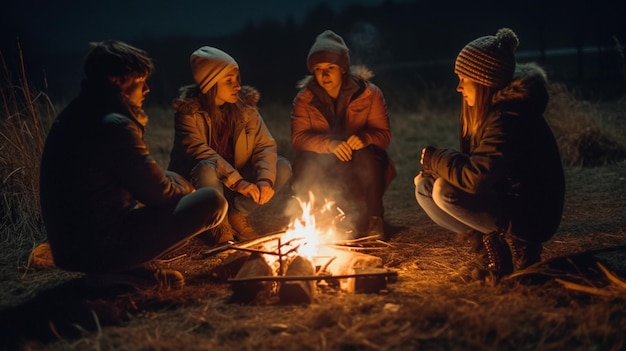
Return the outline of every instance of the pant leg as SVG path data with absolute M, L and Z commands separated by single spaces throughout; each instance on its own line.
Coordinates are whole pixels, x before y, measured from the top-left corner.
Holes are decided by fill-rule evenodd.
M 418 177 L 416 179 L 416 197 L 419 204 L 438 225 L 458 233 L 472 229 L 484 233 L 489 233 L 503 229 L 498 227 L 498 220 L 501 216 L 504 205 L 498 201 L 495 197 L 484 194 L 470 194 L 455 187 L 441 178 L 435 179 L 430 176 Z
M 414 180 L 415 188 L 415 196 L 417 201 L 420 206 L 433 221 L 438 225 L 444 228 L 457 233 L 465 232 L 473 228 L 461 222 L 439 207 L 435 202 L 433 198 L 433 187 L 436 179 L 431 176 L 425 176 L 420 173 Z
M 185 196 L 174 206 L 152 207 L 144 207 L 133 210 L 124 218 L 120 231 L 107 240 L 107 244 L 101 248 L 99 262 L 93 271 L 108 272 L 131 269 L 151 261 L 179 246 L 185 241 L 217 225 L 225 218 L 228 208 L 228 204 L 225 198 L 214 188 L 205 187 Z
M 191 170 L 190 175 L 192 185 L 197 189 L 208 187 L 215 188 L 220 194 L 224 195 L 224 187 L 222 181 L 220 180 L 215 166 L 209 163 L 200 162 Z
M 353 159 L 346 164 L 344 180 L 349 186 L 350 192 L 354 196 L 349 199 L 356 210 L 356 220 L 358 232 L 366 232 L 369 228 L 370 219 L 373 215 L 384 219 L 383 195 L 385 187 L 385 174 L 387 167 L 387 157 L 385 151 L 374 146 L 370 146 L 353 152 Z

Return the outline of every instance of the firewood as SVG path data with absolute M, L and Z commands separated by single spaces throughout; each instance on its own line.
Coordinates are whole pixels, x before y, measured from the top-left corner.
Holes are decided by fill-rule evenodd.
M 241 282 L 232 285 L 233 293 L 231 300 L 234 302 L 248 303 L 253 301 L 256 299 L 260 292 L 266 292 L 270 290 L 272 286 L 272 283 L 267 281 L 254 281 L 252 282 Z M 263 257 L 259 254 L 253 253 L 242 266 L 235 278 L 240 279 L 252 277 L 257 277 L 272 276 L 273 274 L 271 268 Z
M 309 304 L 313 301 L 316 291 L 315 281 L 311 280 L 299 280 L 295 281 L 285 281 L 280 283 L 279 290 L 279 298 L 281 303 L 286 304 Z M 285 273 L 285 277 L 294 276 L 315 276 L 315 270 L 312 263 L 307 259 L 301 256 L 296 256 L 290 263 Z

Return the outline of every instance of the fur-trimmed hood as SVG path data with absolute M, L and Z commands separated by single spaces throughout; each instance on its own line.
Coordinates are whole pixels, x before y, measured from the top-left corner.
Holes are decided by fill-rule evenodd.
M 349 73 L 357 78 L 367 81 L 374 77 L 374 73 L 368 68 L 364 65 L 354 65 L 350 67 Z M 299 90 L 305 88 L 314 77 L 313 75 L 307 75 L 296 83 L 296 88 Z
M 201 110 L 201 107 L 199 99 L 200 91 L 197 85 L 189 85 L 179 88 L 179 96 L 172 101 L 172 107 L 178 112 L 185 114 L 191 114 L 196 113 Z M 252 108 L 256 110 L 258 102 L 260 99 L 260 92 L 254 87 L 246 85 L 243 85 L 239 93 L 239 100 L 238 105 L 240 105 L 242 109 Z
M 521 64 L 517 63 L 512 82 L 502 89 L 497 92 L 492 99 L 492 104 L 503 111 L 518 111 L 524 113 L 544 114 L 549 98 L 547 90 L 548 79 L 545 70 L 535 63 L 525 63 Z

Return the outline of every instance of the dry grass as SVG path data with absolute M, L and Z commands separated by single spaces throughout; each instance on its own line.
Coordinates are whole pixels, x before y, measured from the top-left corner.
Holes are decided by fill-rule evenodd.
M 0 344 L 2 349 L 45 350 L 403 350 L 623 350 L 626 346 L 626 293 L 603 296 L 568 289 L 555 278 L 601 288 L 610 285 L 595 264 L 599 260 L 619 276 L 626 274 L 624 204 L 626 200 L 626 162 L 604 162 L 601 167 L 579 167 L 590 164 L 579 159 L 566 168 L 567 190 L 563 223 L 556 236 L 545 245 L 544 262 L 533 283 L 511 279 L 493 288 L 465 279 L 462 268 L 470 256 L 465 245 L 430 221 L 414 200 L 412 179 L 418 170 L 419 150 L 427 144 L 456 147 L 457 107 L 432 101 L 449 101 L 433 92 L 410 107 L 391 111 L 393 140 L 390 150 L 400 173 L 385 196 L 390 248 L 376 253 L 383 258 L 385 266 L 398 272 L 398 280 L 377 294 L 350 294 L 326 288 L 319 291 L 313 304 L 306 306 L 284 306 L 267 299 L 250 306 L 230 303 L 231 287 L 213 273 L 225 257 L 202 258 L 201 252 L 207 248 L 198 240 L 172 255 L 173 260 L 163 264 L 183 271 L 187 279 L 187 287 L 176 292 L 91 292 L 80 286 L 80 274 L 27 267 L 28 254 L 33 245 L 44 239 L 36 207 L 36 161 L 42 137 L 41 109 L 32 116 L 19 107 L 20 124 L 8 123 L 16 112 L 4 113 L 0 119 L 1 137 L 40 126 L 37 138 L 27 133 L 20 147 L 2 155 L 4 163 L 9 154 L 23 155 L 1 165 L 3 202 L 21 203 L 17 223 L 30 222 L 18 228 L 3 214 L 1 262 L 0 321 L 13 341 L 23 339 L 17 344 Z M 577 129 L 593 128 L 624 146 L 618 130 L 626 121 L 619 103 L 607 107 L 568 99 L 572 94 L 562 89 L 563 99 L 554 101 L 548 117 L 558 131 L 561 148 L 575 148 L 572 127 L 556 120 L 570 118 Z M 146 138 L 157 161 L 166 166 L 171 145 L 171 110 L 148 109 L 151 119 Z M 262 112 L 279 145 L 279 152 L 289 157 L 293 155 L 289 145 L 289 106 L 261 105 Z M 255 214 L 254 223 L 261 231 L 271 232 L 280 229 L 289 221 L 283 214 L 283 204 L 290 194 L 280 193 L 275 201 Z M 3 85 L 3 96 L 21 88 Z M 34 106 L 42 99 L 26 99 Z M 19 171 L 21 183 L 12 183 Z

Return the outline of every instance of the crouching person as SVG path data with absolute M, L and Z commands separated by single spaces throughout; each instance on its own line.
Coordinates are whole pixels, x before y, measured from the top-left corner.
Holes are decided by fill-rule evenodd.
M 181 245 L 194 236 L 219 224 L 226 216 L 228 205 L 223 196 L 213 189 L 207 188 L 196 191 L 192 185 L 177 173 L 163 170 L 151 156 L 143 137 L 148 118 L 142 109 L 144 99 L 149 90 L 146 80 L 153 70 L 153 63 L 144 51 L 118 41 L 105 41 L 94 44 L 84 63 L 85 78 L 82 83 L 80 93 L 56 118 L 48 134 L 42 155 L 40 175 L 40 200 L 42 214 L 54 262 L 61 269 L 86 273 L 86 283 L 96 286 L 131 285 L 137 288 L 164 287 L 180 287 L 184 285 L 184 277 L 176 270 L 159 268 L 155 260 Z
M 228 220 L 201 236 L 211 244 L 223 244 L 234 240 L 243 241 L 255 239 L 260 235 L 249 220 L 249 215 L 275 198 L 274 194 L 281 190 L 291 177 L 291 165 L 287 159 L 277 154 L 277 144 L 265 123 L 257 106 L 260 96 L 259 91 L 250 86 L 242 86 L 238 62 L 227 53 L 212 46 L 201 46 L 190 55 L 190 64 L 195 84 L 183 86 L 179 89 L 179 96 L 173 100 L 175 115 L 175 137 L 168 168 L 184 176 L 198 189 L 208 187 L 216 189 L 227 198 L 229 205 Z
M 423 168 L 415 179 L 415 193 L 417 201 L 433 221 L 443 227 L 460 234 L 471 244 L 477 258 L 473 268 L 472 277 L 494 283 L 504 276 L 540 261 L 543 243 L 551 238 L 559 227 L 563 209 L 565 185 L 563 168 L 556 140 L 543 115 L 548 101 L 546 73 L 534 63 L 516 64 L 514 53 L 519 42 L 514 32 L 506 27 L 492 35 L 478 38 L 466 45 L 456 58 L 455 71 L 459 78 L 457 90 L 463 97 L 460 119 L 461 147 L 457 150 L 428 146 L 423 149 L 420 162 Z

